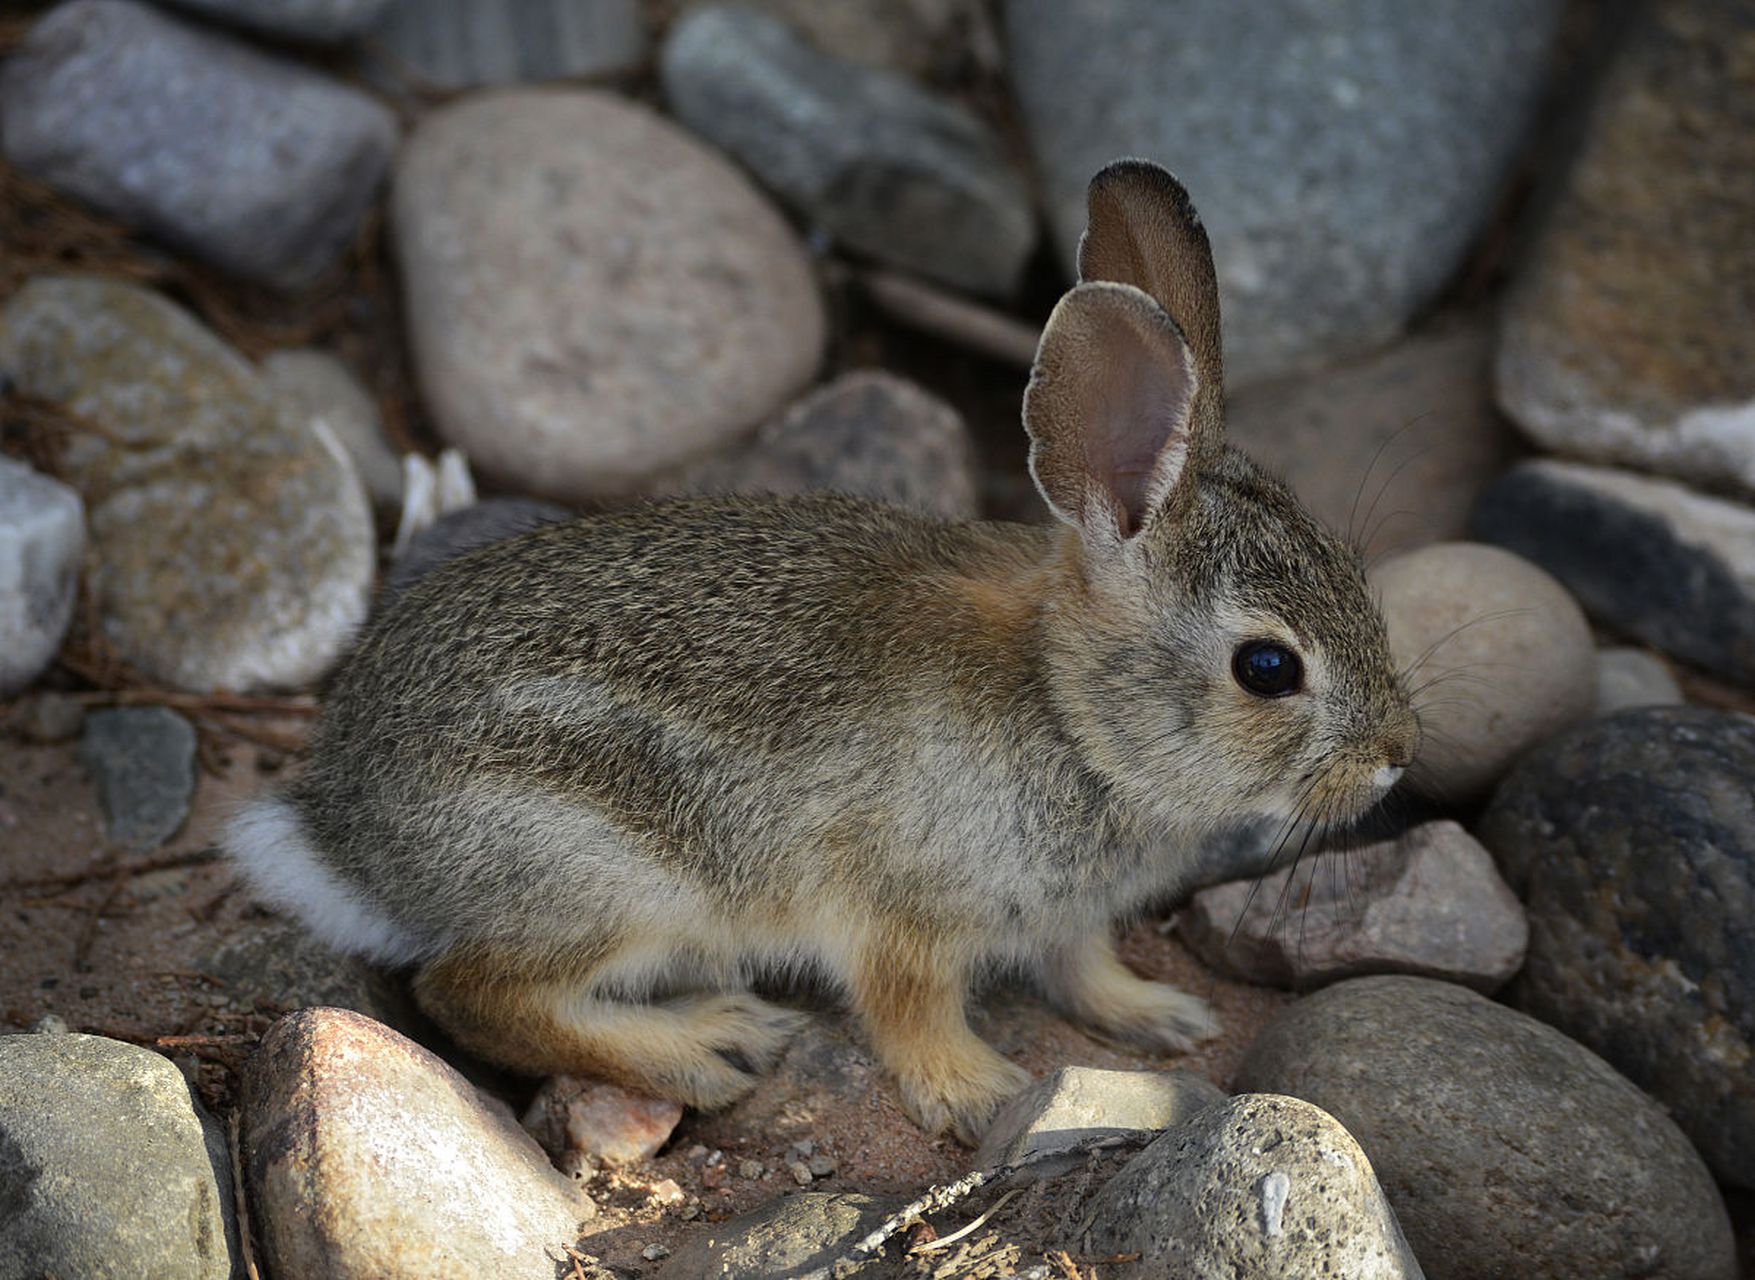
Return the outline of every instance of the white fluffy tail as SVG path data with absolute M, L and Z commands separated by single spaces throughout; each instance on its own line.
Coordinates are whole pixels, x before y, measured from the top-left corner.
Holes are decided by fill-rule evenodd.
M 320 940 L 339 951 L 358 954 L 383 963 L 394 964 L 417 960 L 432 949 L 372 908 L 359 893 L 343 884 L 317 857 L 298 812 L 285 800 L 275 796 L 251 800 L 227 824 L 221 841 L 260 902 L 297 917 Z

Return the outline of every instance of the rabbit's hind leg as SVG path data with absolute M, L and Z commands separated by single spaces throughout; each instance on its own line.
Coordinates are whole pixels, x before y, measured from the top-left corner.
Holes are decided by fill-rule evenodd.
M 601 949 L 574 956 L 535 955 L 509 947 L 459 947 L 427 964 L 416 977 L 414 991 L 421 1006 L 465 1048 L 515 1070 L 536 1075 L 573 1074 L 598 1077 L 650 1095 L 668 1097 L 705 1110 L 722 1108 L 755 1087 L 758 1073 L 773 1066 L 803 1016 L 769 1004 L 746 992 L 691 994 L 655 1003 L 607 995 L 600 980 L 615 958 Z

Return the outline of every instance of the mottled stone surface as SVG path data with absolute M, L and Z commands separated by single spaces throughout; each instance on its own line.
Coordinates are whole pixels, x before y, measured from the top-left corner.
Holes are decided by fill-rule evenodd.
M 725 1280 L 772 1280 L 776 1277 L 802 1276 L 833 1263 L 903 1203 L 901 1199 L 854 1194 L 806 1193 L 784 1198 L 722 1223 L 713 1223 L 690 1235 L 655 1273 L 656 1280 L 696 1280 L 710 1276 Z M 887 1256 L 898 1257 L 900 1250 L 892 1244 Z
M 1410 973 L 1458 982 L 1489 993 L 1503 985 L 1522 965 L 1529 934 L 1523 908 L 1496 870 L 1491 855 L 1457 823 L 1443 820 L 1416 827 L 1397 839 L 1299 859 L 1296 865 L 1256 879 L 1231 882 L 1198 892 L 1178 916 L 1177 930 L 1194 951 L 1220 972 L 1266 984 L 1308 989 L 1346 977 L 1376 973 Z
M 473 96 L 426 117 L 399 160 L 392 212 L 418 374 L 437 429 L 483 472 L 525 492 L 564 501 L 629 493 L 650 476 L 722 446 L 767 416 L 811 377 L 825 336 L 825 317 L 809 264 L 788 226 L 732 165 L 652 112 L 605 93 L 526 89 Z
M 262 372 L 271 392 L 287 401 L 293 413 L 306 422 L 320 418 L 347 450 L 372 502 L 382 508 L 395 509 L 401 501 L 403 486 L 402 462 L 386 437 L 378 404 L 343 362 L 327 352 L 310 349 L 290 349 L 272 353 L 262 361 Z
M 802 33 L 814 46 L 835 57 L 886 67 L 916 76 L 929 76 L 936 72 L 954 73 L 966 59 L 997 51 L 995 36 L 980 0 L 836 0 L 828 5 L 819 0 L 744 0 L 747 6 L 775 15 Z
M 752 440 L 654 482 L 654 493 L 795 493 L 835 491 L 878 499 L 952 520 L 970 519 L 979 515 L 979 496 L 973 445 L 961 415 L 950 405 L 906 379 L 876 369 L 849 372 L 804 397 L 759 429 Z
M 664 86 L 672 107 L 683 122 L 736 157 L 784 200 L 850 247 L 885 262 L 976 293 L 1003 294 L 1012 290 L 1036 236 L 1030 194 L 990 129 L 966 109 L 895 72 L 860 65 L 819 51 L 778 19 L 737 4 L 693 9 L 672 30 L 661 59 Z
M 76 491 L 13 460 L 0 456 L 0 698 L 8 697 L 29 685 L 53 659 L 70 624 L 77 598 L 78 575 L 85 544 L 84 508 Z
M 1484 323 L 1471 323 L 1444 332 L 1413 337 L 1337 367 L 1249 386 L 1227 400 L 1227 437 L 1288 482 L 1314 516 L 1350 537 L 1366 557 L 1462 537 L 1476 493 L 1503 470 L 1511 455 L 1513 428 L 1492 402 L 1489 372 L 1490 332 Z
M 306 284 L 336 261 L 349 243 L 381 182 L 399 133 L 392 113 L 368 96 L 303 66 L 131 0 L 73 0 L 48 12 L 0 71 L 0 146 L 14 165 L 183 251 L 250 280 L 287 288 Z
M 224 1135 L 172 1062 L 143 1048 L 98 1036 L 64 1033 L 0 1036 L 0 1279 L 9 1280 L 130 1275 L 166 1280 L 231 1280 L 236 1246 L 230 1164 Z
M 222 21 L 297 40 L 320 41 L 340 41 L 356 36 L 372 24 L 384 10 L 389 0 L 169 0 L 179 7 Z
M 1177 1126 L 1226 1097 L 1224 1093 L 1204 1078 L 1185 1071 L 1119 1071 L 1069 1065 L 1039 1080 L 1012 1099 L 996 1114 L 972 1162 L 976 1169 L 1015 1164 L 1027 1165 L 1015 1176 L 1022 1181 L 1033 1181 L 1073 1169 L 1086 1157 L 1085 1144 L 1105 1139 L 1136 1138 L 1143 1142 L 1155 1134 Z
M 1139 1254 L 1131 1274 L 1165 1280 L 1190 1276 L 1343 1276 L 1360 1280 L 1412 1280 L 1424 1276 L 1364 1152 L 1335 1118 L 1293 1097 L 1252 1094 L 1221 1101 L 1163 1135 L 1119 1171 L 1091 1202 L 1084 1239 L 1086 1252 L 1099 1255 Z
M 196 785 L 196 734 L 189 722 L 166 706 L 110 708 L 86 716 L 77 756 L 96 786 L 109 840 L 131 850 L 151 849 L 173 836 L 187 818 Z
M 1755 506 L 1700 493 L 1682 484 L 1611 468 L 1543 459 L 1521 464 L 1482 493 L 1471 521 L 1476 536 L 1506 546 L 1545 568 L 1568 587 L 1592 615 L 1611 628 L 1694 663 L 1722 680 L 1755 685 Z
M 326 428 L 286 413 L 246 361 L 180 307 L 136 285 L 88 277 L 35 278 L 0 308 L 0 368 L 25 393 L 63 405 L 99 430 L 69 435 L 58 469 L 86 497 L 88 521 L 86 575 L 103 636 L 118 656 L 154 679 L 194 690 L 295 686 L 314 679 L 330 666 L 364 613 L 376 557 L 371 517 L 351 462 Z
M 265 1036 L 243 1075 L 243 1158 L 265 1266 L 277 1275 L 358 1280 L 495 1277 L 554 1280 L 563 1246 L 576 1243 L 582 1221 L 596 1211 L 575 1185 L 552 1168 L 535 1142 L 503 1111 L 487 1105 L 468 1082 L 430 1052 L 360 1014 L 338 1009 L 306 1009 L 283 1018 Z
M 549 1153 L 565 1164 L 568 1157 L 613 1165 L 633 1164 L 654 1154 L 667 1141 L 684 1114 L 681 1103 L 638 1095 L 610 1084 L 579 1077 L 556 1076 L 546 1080 L 520 1122 Z
M 574 513 L 556 504 L 521 498 L 489 498 L 443 516 L 413 537 L 387 573 L 377 603 L 381 608 L 440 564 L 465 553 L 550 522 L 569 518 Z
M 1291 1005 L 1257 1037 L 1233 1083 L 1239 1089 L 1281 1092 L 1309 1100 L 1342 1122 L 1369 1158 L 1415 1253 L 1433 1280 L 1471 1280 L 1530 1275 L 1733 1280 L 1733 1241 L 1723 1202 L 1698 1154 L 1662 1109 L 1593 1053 L 1548 1026 L 1459 986 L 1415 977 L 1384 976 L 1346 980 Z
M 1228 372 L 1233 385 L 1368 348 L 1392 336 L 1446 282 L 1492 209 L 1538 93 L 1561 6 L 1558 0 L 1455 0 L 1409 5 L 1393 0 L 1350 0 L 1318 5 L 1301 0 L 1184 0 L 1008 0 L 1004 7 L 1012 80 L 1044 185 L 1047 208 L 1069 274 L 1085 219 L 1085 187 L 1094 172 L 1117 157 L 1138 156 L 1164 164 L 1184 181 L 1211 234 L 1223 294 Z
M 425 89 L 454 90 L 626 72 L 636 67 L 647 54 L 648 38 L 639 0 L 393 0 L 371 33 L 374 70 L 394 81 Z
M 1588 1045 L 1666 1105 L 1725 1181 L 1755 1188 L 1755 718 L 1701 708 L 1652 708 L 1626 711 L 1581 727 L 1526 760 L 1502 783 L 1481 823 L 1481 834 L 1529 905 L 1531 932 L 1529 961 L 1510 994 L 1519 1005 Z
M 1625 646 L 1611 646 L 1599 650 L 1596 713 L 1603 716 L 1634 707 L 1677 705 L 1684 703 L 1685 698 L 1675 677 L 1663 659 L 1643 649 Z
M 239 1004 L 268 1009 L 293 1009 L 326 1006 L 350 1009 L 411 1035 L 425 1025 L 407 989 L 407 983 L 359 957 L 333 951 L 314 938 L 306 928 L 266 915 L 252 915 L 239 930 L 196 958 L 195 969 L 221 981 Z
M 1537 565 L 1498 547 L 1451 541 L 1432 545 L 1378 563 L 1368 577 L 1379 596 L 1394 662 L 1403 673 L 1421 721 L 1422 739 L 1407 785 L 1447 803 L 1461 803 L 1484 794 L 1522 752 L 1591 713 L 1596 690 L 1596 647 L 1583 611 L 1563 586 Z
M 1646 469 L 1755 495 L 1755 236 L 1755 98 L 1750 67 L 1755 56 L 1755 9 L 1737 0 L 1662 0 L 1635 10 L 1618 58 L 1599 86 L 1588 134 L 1548 225 L 1509 300 L 1496 366 L 1500 399 L 1534 440 L 1555 452 Z

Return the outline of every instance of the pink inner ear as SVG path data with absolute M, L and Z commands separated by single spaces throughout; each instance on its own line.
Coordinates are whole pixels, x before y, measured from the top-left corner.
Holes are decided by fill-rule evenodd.
M 1152 351 L 1133 334 L 1114 334 L 1103 352 L 1102 399 L 1086 437 L 1086 461 L 1092 475 L 1112 496 L 1118 509 L 1122 535 L 1127 538 L 1138 532 L 1179 479 L 1188 453 L 1192 381 L 1186 362 L 1166 360 L 1162 351 Z

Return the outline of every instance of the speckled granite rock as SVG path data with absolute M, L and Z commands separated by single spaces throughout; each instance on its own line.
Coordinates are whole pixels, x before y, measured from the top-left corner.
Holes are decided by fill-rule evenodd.
M 85 545 L 84 507 L 76 491 L 11 459 L 0 456 L 0 698 L 10 697 L 30 684 L 54 658 L 71 621 L 77 597 L 79 568 Z
M 399 133 L 392 113 L 367 95 L 300 65 L 132 0 L 73 0 L 50 11 L 0 69 L 0 142 L 8 159 L 21 170 L 222 269 L 274 286 L 294 287 L 307 283 L 340 258 L 378 189 Z
M 636 67 L 647 54 L 648 38 L 639 0 L 393 0 L 372 32 L 370 57 L 375 71 L 392 80 L 425 89 L 454 90 L 626 72 Z
M 188 816 L 196 785 L 196 734 L 187 720 L 166 706 L 109 708 L 86 716 L 77 757 L 95 782 L 109 839 L 132 851 L 152 849 L 175 834 Z
M 197 1100 L 175 1064 L 146 1049 L 98 1036 L 66 1033 L 0 1036 L 0 1279 L 13 1280 L 130 1275 L 166 1280 L 231 1280 L 237 1248 L 230 1163 L 223 1131 Z
M 293 39 L 325 42 L 345 40 L 359 34 L 373 23 L 384 10 L 389 0 L 169 0 L 177 6 L 222 21 Z
M 1531 930 L 1529 961 L 1510 994 L 1519 1005 L 1590 1046 L 1666 1105 L 1725 1180 L 1755 1190 L 1755 883 L 1755 718 L 1701 708 L 1655 708 L 1627 711 L 1579 728 L 1521 763 L 1501 785 L 1481 823 L 1481 834 L 1529 905 Z
M 1442 820 L 1415 827 L 1397 839 L 1299 859 L 1298 864 L 1255 879 L 1231 882 L 1198 892 L 1177 917 L 1177 932 L 1198 955 L 1220 972 L 1262 983 L 1306 990 L 1345 977 L 1376 973 L 1409 973 L 1458 982 L 1489 993 L 1500 988 L 1522 965 L 1529 936 L 1523 908 L 1496 870 L 1491 855 L 1456 822 Z
M 1126 1165 L 1098 1192 L 1088 1211 L 1084 1242 L 1088 1254 L 1140 1254 L 1131 1274 L 1165 1280 L 1187 1277 L 1345 1276 L 1352 1280 L 1419 1280 L 1423 1275 L 1365 1153 L 1335 1118 L 1296 1098 L 1252 1093 L 1220 1102 L 1163 1135 Z
M 806 1193 L 779 1200 L 724 1222 L 707 1225 L 689 1235 L 656 1273 L 656 1280 L 698 1280 L 709 1276 L 724 1280 L 769 1280 L 782 1276 L 802 1276 L 834 1262 L 903 1203 L 901 1199 L 853 1194 Z M 892 1244 L 887 1254 L 898 1257 L 900 1250 Z
M 1728 681 L 1755 685 L 1755 506 L 1703 494 L 1681 484 L 1612 468 L 1544 459 L 1523 463 L 1483 491 L 1470 522 L 1477 536 L 1510 548 L 1543 567 L 1566 585 L 1593 616 L 1612 628 L 1685 659 Z
M 1235 387 L 1291 368 L 1368 349 L 1395 334 L 1447 281 L 1493 208 L 1547 69 L 1549 41 L 1563 6 L 1556 0 L 1444 0 L 1416 5 L 1374 0 L 1312 4 L 1304 0 L 1108 0 L 1007 0 L 1004 11 L 1013 84 L 1042 178 L 1047 208 L 1069 273 L 1085 218 L 1085 187 L 1094 172 L 1119 156 L 1140 156 L 1168 166 L 1183 181 L 1208 225 L 1223 296 L 1228 381 Z
M 287 415 L 249 364 L 184 310 L 137 285 L 89 277 L 35 278 L 0 308 L 0 369 L 28 394 L 64 405 L 105 432 L 69 436 L 58 469 L 86 497 L 88 516 L 87 581 L 97 607 L 102 635 L 121 658 L 155 679 L 193 690 L 290 686 L 313 680 L 330 665 L 364 613 L 376 555 L 370 514 L 351 462 L 326 428 Z
M 787 225 L 731 164 L 649 110 L 602 92 L 524 89 L 476 95 L 426 116 L 399 160 L 392 210 L 417 369 L 437 429 L 482 471 L 521 491 L 562 501 L 627 494 L 653 475 L 726 444 L 773 412 L 813 374 L 825 336 L 825 316 L 808 260 Z
M 1590 130 L 1551 219 L 1509 299 L 1496 366 L 1500 399 L 1535 441 L 1555 452 L 1634 466 L 1755 495 L 1755 270 L 1755 95 L 1750 91 L 1750 49 L 1755 42 L 1755 9 L 1734 0 L 1660 0 L 1636 10 L 1618 59 L 1599 87 Z
M 1349 979 L 1291 1005 L 1259 1034 L 1233 1082 L 1238 1089 L 1281 1092 L 1313 1102 L 1343 1123 L 1369 1158 L 1409 1241 L 1432 1280 L 1492 1280 L 1506 1276 L 1589 1276 L 1605 1280 L 1735 1280 L 1731 1229 L 1723 1202 L 1698 1154 L 1660 1107 L 1590 1051 L 1542 1023 L 1456 985 L 1412 977 L 1386 976 Z
M 976 293 L 1005 294 L 1012 290 L 1035 240 L 1035 220 L 1029 192 L 988 127 L 968 110 L 896 73 L 839 59 L 815 49 L 780 20 L 741 5 L 713 5 L 692 9 L 673 29 L 660 59 L 665 89 L 673 109 L 685 124 L 735 156 L 780 197 L 851 248 L 888 263 Z
M 654 483 L 654 493 L 799 493 L 830 490 L 879 499 L 951 520 L 970 519 L 979 515 L 979 497 L 972 441 L 960 414 L 950 405 L 903 378 L 876 369 L 849 372 L 804 397 L 757 431 L 754 439 Z

